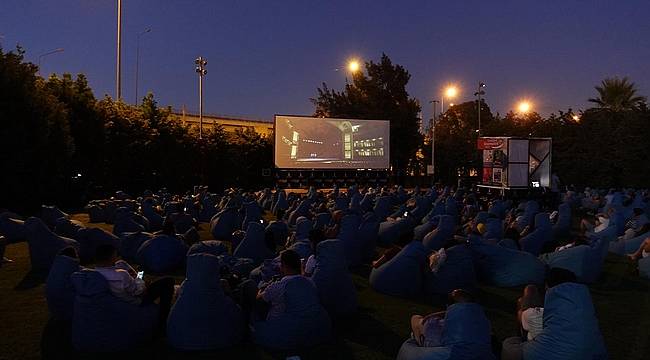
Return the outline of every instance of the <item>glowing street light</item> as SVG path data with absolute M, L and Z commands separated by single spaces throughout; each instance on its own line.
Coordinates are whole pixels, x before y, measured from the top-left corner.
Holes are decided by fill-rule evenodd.
M 359 71 L 360 69 L 360 64 L 358 60 L 354 60 L 354 59 L 349 61 L 347 66 L 349 71 L 353 74 Z
M 575 114 L 572 117 L 573 120 L 577 122 L 581 121 L 580 120 L 580 116 Z
M 522 100 L 518 105 L 517 108 L 519 113 L 524 114 L 525 114 L 531 111 L 532 107 L 531 103 L 530 102 L 526 100 Z
M 441 98 L 441 113 L 444 113 L 444 98 L 446 97 L 450 99 L 454 98 L 458 95 L 459 91 L 457 87 L 458 86 L 452 85 L 448 85 L 443 92 L 443 96 Z

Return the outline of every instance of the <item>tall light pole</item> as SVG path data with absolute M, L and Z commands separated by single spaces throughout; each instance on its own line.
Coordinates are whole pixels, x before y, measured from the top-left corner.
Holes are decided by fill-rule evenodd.
M 138 91 L 139 85 L 138 87 L 139 77 L 139 64 L 140 44 L 140 40 L 141 36 L 152 31 L 148 28 L 138 34 L 137 41 L 136 61 L 135 80 L 135 104 L 137 105 L 139 101 L 138 95 Z
M 63 52 L 65 50 L 62 48 L 58 48 L 41 54 L 38 57 L 38 73 L 40 74 L 41 63 L 41 59 L 44 57 L 57 53 Z
M 116 74 L 116 100 L 120 101 L 121 97 L 121 21 L 122 23 L 121 14 L 122 0 L 117 0 L 117 51 Z
M 199 139 L 202 139 L 203 117 L 203 78 L 207 73 L 206 67 L 207 63 L 207 60 L 200 56 L 195 59 L 196 68 L 195 69 L 199 76 Z
M 438 100 L 431 100 L 430 102 L 433 106 L 433 111 L 431 125 L 431 144 L 432 156 L 431 160 L 432 172 L 432 187 L 435 183 L 435 135 L 436 113 L 436 104 L 441 102 Z
M 478 86 L 478 90 L 476 91 L 474 95 L 478 97 L 478 127 L 477 131 L 479 138 L 481 135 L 481 96 L 486 94 L 484 90 L 483 90 L 486 86 L 486 84 L 480 81 L 479 80 Z

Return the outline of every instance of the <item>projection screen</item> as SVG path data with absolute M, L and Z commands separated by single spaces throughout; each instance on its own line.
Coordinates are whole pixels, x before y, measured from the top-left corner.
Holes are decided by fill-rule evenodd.
M 276 115 L 274 120 L 275 134 L 274 160 L 276 168 L 293 169 L 389 169 L 389 139 L 390 133 L 389 121 L 383 120 L 359 120 Z

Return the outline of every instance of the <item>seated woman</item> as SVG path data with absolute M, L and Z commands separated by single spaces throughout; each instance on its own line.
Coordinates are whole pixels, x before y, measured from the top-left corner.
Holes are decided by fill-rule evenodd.
M 580 225 L 580 229 L 585 233 L 597 233 L 605 229 L 609 226 L 610 220 L 607 214 L 600 213 L 595 216 L 592 222 L 588 219 L 582 219 Z
M 524 288 L 522 297 L 519 298 L 517 304 L 517 319 L 520 329 L 523 338 L 530 340 L 534 339 L 542 331 L 543 325 L 543 300 L 539 291 L 536 285 L 529 285 Z
M 447 311 L 440 311 L 423 316 L 415 314 L 411 318 L 412 339 L 416 341 L 419 346 L 428 347 L 436 347 L 442 345 L 442 335 L 444 327 L 444 319 Z M 467 303 L 473 301 L 472 295 L 463 290 L 457 289 L 449 293 L 449 306 L 458 303 Z

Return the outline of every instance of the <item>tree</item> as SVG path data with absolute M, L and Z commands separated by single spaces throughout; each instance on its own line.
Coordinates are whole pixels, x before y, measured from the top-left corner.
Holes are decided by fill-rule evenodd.
M 615 77 L 611 78 L 607 78 L 602 81 L 600 86 L 595 87 L 598 93 L 598 98 L 590 98 L 589 101 L 596 104 L 598 108 L 612 111 L 613 112 L 620 112 L 633 110 L 637 110 L 640 108 L 641 104 L 646 102 L 646 98 L 642 96 L 637 96 L 638 91 L 635 84 L 626 77 L 621 78 Z
M 382 54 L 381 60 L 377 63 L 370 61 L 365 63 L 365 73 L 359 72 L 353 74 L 351 83 L 347 84 L 342 92 L 329 89 L 325 83 L 318 90 L 318 97 L 312 100 L 316 107 L 314 116 L 385 120 L 390 120 L 390 147 L 391 163 L 394 168 L 404 170 L 416 154 L 422 136 L 419 132 L 419 113 L 421 108 L 417 100 L 409 96 L 406 87 L 411 75 L 400 65 L 394 65 L 387 55 Z
M 17 211 L 32 211 L 43 202 L 58 202 L 69 177 L 68 162 L 73 152 L 74 146 L 70 133 L 65 106 L 49 93 L 43 82 L 36 76 L 37 68 L 34 64 L 24 62 L 24 52 L 21 48 L 5 53 L 0 49 L 0 165 L 2 169 L 0 179 L 0 206 L 10 206 Z

